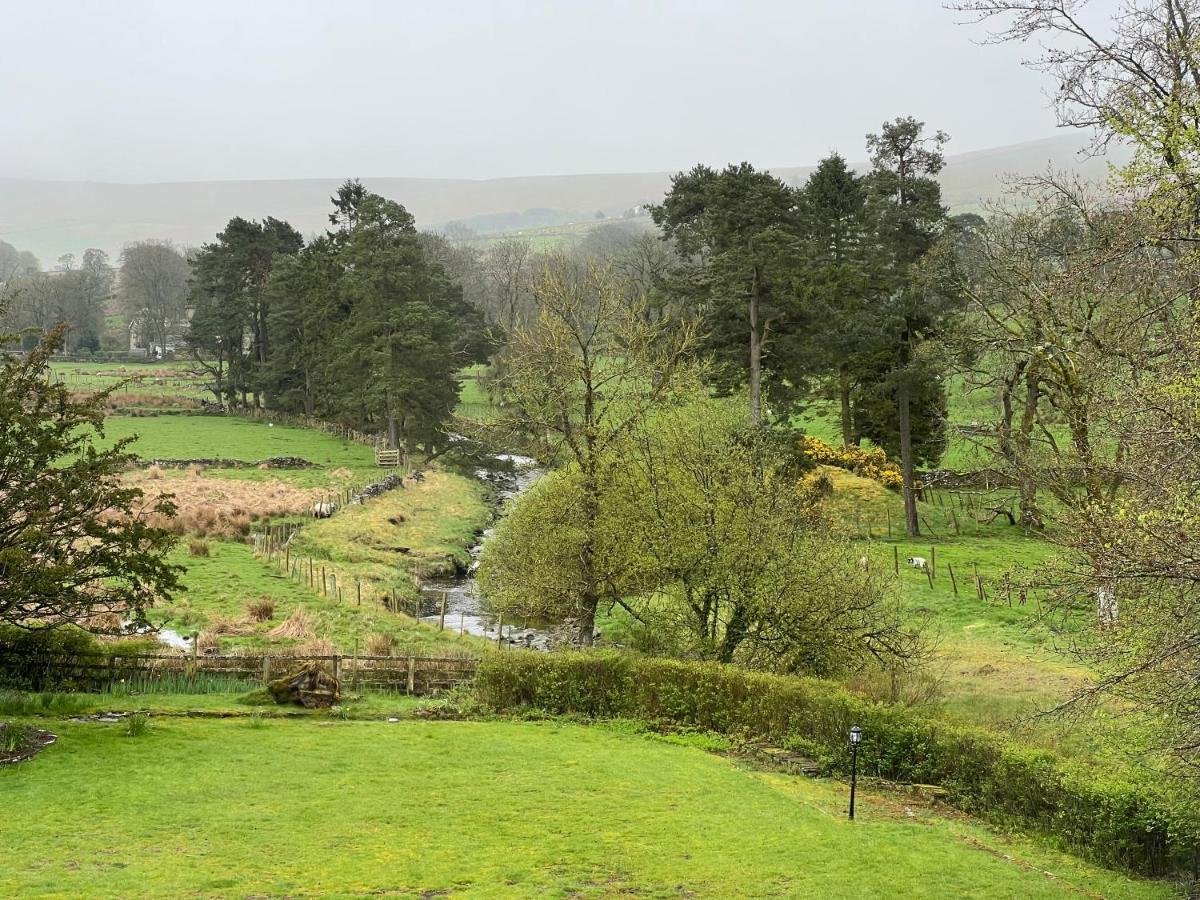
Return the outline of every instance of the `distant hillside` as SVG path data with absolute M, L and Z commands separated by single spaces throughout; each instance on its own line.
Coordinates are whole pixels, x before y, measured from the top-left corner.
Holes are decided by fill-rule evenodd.
M 148 184 L 120 184 L 85 182 L 43 182 L 0 179 L 0 239 L 35 254 L 47 268 L 63 253 L 81 253 L 86 247 L 99 247 L 116 256 L 127 242 L 150 237 L 166 238 L 185 245 L 197 245 L 211 239 L 233 215 L 256 218 L 271 215 L 286 219 L 307 235 L 325 229 L 330 197 L 342 178 L 303 180 L 199 182 Z M 660 199 L 669 182 L 669 172 L 598 175 L 541 176 L 482 180 L 452 179 L 362 178 L 370 189 L 403 203 L 426 229 L 458 220 L 486 233 L 594 221 L 598 211 L 613 217 L 635 206 Z M 1090 178 L 1103 178 L 1105 163 L 1077 157 L 1081 136 L 1066 135 L 1035 142 L 950 156 L 943 178 L 946 201 L 954 208 L 970 208 L 1000 195 L 1003 175 L 1043 172 L 1046 168 L 1073 169 Z M 782 167 L 772 171 L 792 183 L 801 183 L 812 167 Z

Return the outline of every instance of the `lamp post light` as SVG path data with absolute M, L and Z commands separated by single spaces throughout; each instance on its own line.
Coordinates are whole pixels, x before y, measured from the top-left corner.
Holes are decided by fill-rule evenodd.
M 854 821 L 855 815 L 855 800 L 857 768 L 857 755 L 858 747 L 861 741 L 862 733 L 861 726 L 855 725 L 850 728 L 850 742 L 852 750 L 852 776 L 849 809 L 849 819 Z

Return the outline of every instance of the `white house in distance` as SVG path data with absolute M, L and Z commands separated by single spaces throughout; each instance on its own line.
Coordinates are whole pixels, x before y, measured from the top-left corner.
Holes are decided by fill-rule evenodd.
M 128 324 L 128 352 L 130 356 L 143 356 L 149 359 L 161 359 L 168 355 L 176 353 L 184 348 L 186 332 L 193 310 L 190 306 L 184 312 L 184 317 L 169 328 L 165 341 L 159 342 L 148 337 L 143 316 L 134 317 Z

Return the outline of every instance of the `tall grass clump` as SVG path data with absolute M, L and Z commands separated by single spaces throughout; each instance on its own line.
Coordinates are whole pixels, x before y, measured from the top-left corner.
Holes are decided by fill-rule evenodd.
M 274 601 L 269 598 L 264 597 L 249 602 L 246 608 L 248 617 L 251 621 L 260 623 L 268 621 L 273 618 L 276 606 Z
M 0 723 L 0 752 L 12 753 L 23 749 L 28 741 L 28 729 L 17 723 Z
M 149 713 L 138 711 L 132 713 L 126 717 L 125 724 L 125 736 L 134 738 L 143 736 L 150 731 L 150 722 Z
M 92 704 L 87 698 L 79 695 L 49 692 L 41 693 L 27 693 L 16 691 L 0 691 L 0 715 L 18 717 L 73 715 L 84 712 L 91 708 Z

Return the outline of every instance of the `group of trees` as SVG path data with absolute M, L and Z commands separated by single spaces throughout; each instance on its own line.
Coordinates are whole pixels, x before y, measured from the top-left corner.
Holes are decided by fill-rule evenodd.
M 129 350 L 130 328 L 149 356 L 161 355 L 181 339 L 187 318 L 190 269 L 186 255 L 167 241 L 148 240 L 132 243 L 121 254 L 119 268 L 114 268 L 106 252 L 91 247 L 78 258 L 70 254 L 60 257 L 53 271 L 43 271 L 34 255 L 16 251 L 9 245 L 0 243 L 0 286 L 5 296 L 5 327 L 10 333 L 9 340 L 31 350 L 60 323 L 66 323 L 61 348 L 68 353 L 103 350 L 106 338 L 112 349 Z M 122 318 L 113 330 L 106 328 L 106 315 L 119 312 Z
M 486 359 L 492 343 L 480 312 L 468 302 L 439 259 L 437 239 L 418 233 L 413 217 L 400 204 L 367 191 L 359 182 L 346 182 L 333 199 L 330 230 L 307 244 L 288 223 L 269 218 L 260 223 L 238 218 L 194 255 L 189 346 L 197 364 L 209 372 L 217 400 L 231 407 L 264 407 L 325 417 L 385 433 L 390 446 L 412 443 L 436 447 L 458 398 L 457 373 L 466 366 Z
M 1136 0 L 1105 28 L 1094 28 L 1075 3 L 978 0 L 957 7 L 999 27 L 995 40 L 1033 41 L 1051 49 L 1030 63 L 1057 80 L 1056 106 L 1062 125 L 1091 128 L 1098 148 L 1119 141 L 1133 148 L 1133 157 L 1103 193 L 1053 172 L 1020 184 L 1013 207 L 997 211 L 980 233 L 961 275 L 972 327 L 962 341 L 977 378 L 994 389 L 998 398 L 996 454 L 1019 487 L 1023 523 L 1037 527 L 1048 517 L 1037 497 L 1052 496 L 1055 528 L 1048 535 L 1064 549 L 1054 570 L 1041 580 L 1057 588 L 1055 610 L 1069 617 L 1099 612 L 1101 627 L 1075 635 L 1075 645 L 1101 676 L 1075 703 L 1117 694 L 1126 712 L 1142 712 L 1154 733 L 1194 772 L 1200 765 L 1200 631 L 1200 393 L 1200 262 L 1194 243 L 1200 224 L 1200 3 L 1195 0 Z
M 702 318 L 713 360 L 712 383 L 722 392 L 747 389 L 750 421 L 786 423 L 815 378 L 830 384 L 839 404 L 844 445 L 851 446 L 869 438 L 900 457 L 905 480 L 906 519 L 910 534 L 918 534 L 914 466 L 939 459 L 945 445 L 945 401 L 938 370 L 923 345 L 946 327 L 960 299 L 945 271 L 956 259 L 949 245 L 954 229 L 942 204 L 936 176 L 943 164 L 944 133 L 925 134 L 923 122 L 901 117 L 866 138 L 873 168 L 860 177 L 836 154 L 824 159 L 803 187 L 795 188 L 745 163 L 717 171 L 703 165 L 673 177 L 671 191 L 651 213 L 682 259 L 664 284 L 679 308 Z
M 901 624 L 883 579 L 861 567 L 851 544 L 823 510 L 821 484 L 804 478 L 808 466 L 790 435 L 751 422 L 734 403 L 708 399 L 698 318 L 667 319 L 656 316 L 649 300 L 609 266 L 558 258 L 534 284 L 540 311 L 534 321 L 511 332 L 503 378 L 506 409 L 486 430 L 509 430 L 544 441 L 543 452 L 560 464 L 514 506 L 483 549 L 480 584 L 493 605 L 514 617 L 543 616 L 576 621 L 580 643 L 591 644 L 600 606 L 620 606 L 628 615 L 638 644 L 646 649 L 786 671 L 838 673 L 859 668 L 872 656 L 902 665 L 916 656 L 920 635 Z

